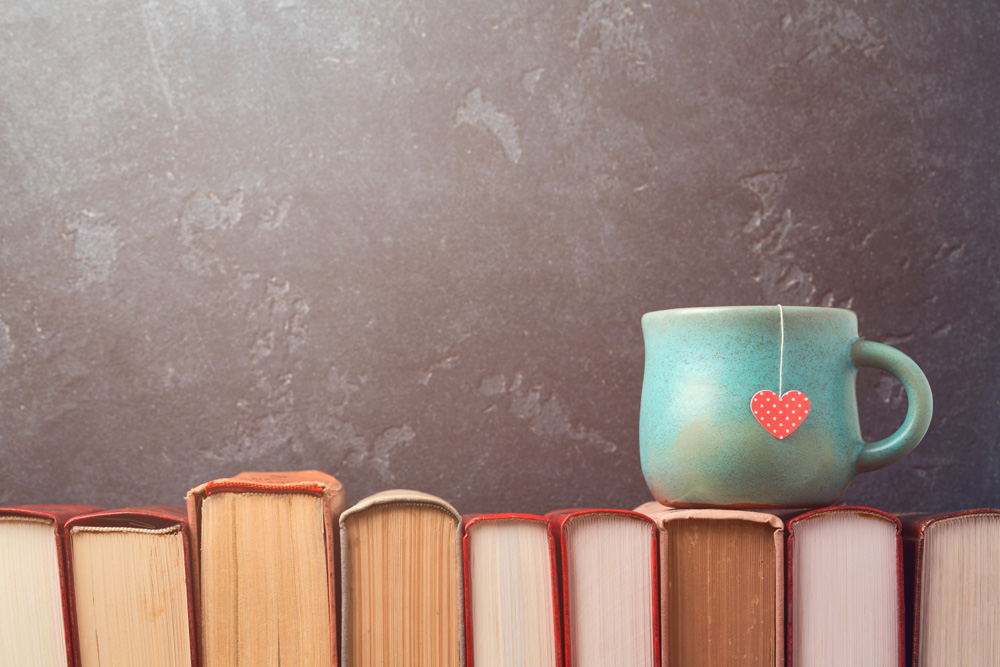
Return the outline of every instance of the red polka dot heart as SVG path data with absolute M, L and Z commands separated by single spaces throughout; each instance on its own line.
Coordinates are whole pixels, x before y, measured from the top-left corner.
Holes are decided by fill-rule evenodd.
M 801 425 L 810 412 L 810 403 L 808 398 L 804 393 L 794 390 L 786 392 L 780 396 L 769 390 L 761 390 L 754 395 L 751 401 L 751 408 L 756 419 L 764 428 L 776 438 L 781 439 L 787 437 Z

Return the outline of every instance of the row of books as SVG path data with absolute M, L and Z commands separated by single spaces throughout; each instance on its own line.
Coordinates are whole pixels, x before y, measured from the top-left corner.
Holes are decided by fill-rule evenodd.
M 382 491 L 346 509 L 342 484 L 321 472 L 247 473 L 198 486 L 187 495 L 187 509 L 152 507 L 108 511 L 78 506 L 0 508 L 0 665 L 39 667 L 273 667 L 277 665 L 367 667 L 674 667 L 850 665 L 856 667 L 905 665 L 909 652 L 915 666 L 1000 665 L 1000 510 L 978 509 L 947 515 L 900 518 L 872 508 L 840 507 L 786 514 L 720 509 L 684 510 L 648 503 L 634 510 L 573 509 L 541 516 L 522 514 L 462 515 L 438 497 L 410 491 Z

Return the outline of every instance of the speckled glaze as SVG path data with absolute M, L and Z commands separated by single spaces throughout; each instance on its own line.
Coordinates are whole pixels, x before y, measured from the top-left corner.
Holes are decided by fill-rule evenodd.
M 759 425 L 750 409 L 751 397 L 762 388 L 778 392 L 780 343 L 779 309 L 775 306 L 689 308 L 648 313 L 641 318 L 646 352 L 640 414 L 640 445 L 642 468 L 648 485 L 658 502 L 680 507 L 718 506 L 739 507 L 818 507 L 834 503 L 857 473 L 872 471 L 899 460 L 920 443 L 932 415 L 932 394 L 924 374 L 910 358 L 892 347 L 858 339 L 856 314 L 840 308 L 784 307 L 785 346 L 782 391 L 800 390 L 809 397 L 813 410 L 798 429 L 780 441 Z M 908 409 L 903 425 L 887 439 L 865 444 L 861 437 L 855 389 L 857 367 L 880 367 L 900 379 L 908 396 Z

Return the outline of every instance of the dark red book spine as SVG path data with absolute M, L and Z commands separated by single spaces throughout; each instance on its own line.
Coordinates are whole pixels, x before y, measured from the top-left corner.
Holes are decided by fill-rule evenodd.
M 903 543 L 907 585 L 906 598 L 908 615 L 907 624 L 908 643 L 911 648 L 910 665 L 918 665 L 921 638 L 920 634 L 922 586 L 922 578 L 925 532 L 928 526 L 938 521 L 961 517 L 980 515 L 1000 515 L 1000 509 L 992 508 L 978 508 L 947 513 L 933 514 L 917 514 L 903 516 Z
M 202 621 L 201 594 L 200 539 L 201 507 L 205 498 L 218 493 L 299 493 L 322 497 L 324 509 L 324 538 L 327 555 L 328 589 L 331 650 L 331 667 L 337 666 L 341 652 L 338 616 L 341 605 L 340 589 L 341 569 L 341 555 L 338 546 L 339 518 L 345 507 L 344 489 L 340 482 L 329 474 L 314 470 L 261 472 L 246 471 L 232 477 L 213 480 L 191 489 L 186 496 L 187 520 L 187 531 L 190 541 L 191 566 L 193 571 L 194 624 L 200 629 Z M 196 643 L 203 663 L 207 660 L 201 653 L 205 639 L 199 634 Z
M 468 528 L 479 522 L 499 520 L 522 521 L 534 521 L 548 524 L 548 518 L 538 515 L 511 513 L 500 513 L 498 514 L 476 514 L 466 515 L 462 517 L 463 566 L 466 639 L 467 667 L 474 667 L 474 651 L 472 618 L 470 601 L 472 596 L 470 572 L 470 537 Z M 556 546 L 551 530 L 548 537 L 550 562 L 552 578 L 552 601 L 557 667 L 563 667 L 562 655 L 561 618 L 559 599 L 559 574 L 557 565 Z
M 572 667 L 572 653 L 570 623 L 573 611 L 569 602 L 569 584 L 568 555 L 564 534 L 567 523 L 578 517 L 593 514 L 618 514 L 640 519 L 650 525 L 652 546 L 650 555 L 653 578 L 650 597 L 653 610 L 653 635 L 654 641 L 653 652 L 654 664 L 659 664 L 661 655 L 660 642 L 659 557 L 659 541 L 658 530 L 654 521 L 649 517 L 641 513 L 628 510 L 608 509 L 593 509 L 579 508 L 549 512 L 545 516 L 549 521 L 550 539 L 554 541 L 559 560 L 558 567 L 560 574 L 564 656 L 563 667 Z
M 69 537 L 71 529 L 78 526 L 120 526 L 146 528 L 163 528 L 175 525 L 180 525 L 183 543 L 185 578 L 188 612 L 188 622 L 192 667 L 198 667 L 197 636 L 194 609 L 194 594 L 192 560 L 190 534 L 187 513 L 183 508 L 167 506 L 143 506 L 103 511 L 96 511 L 77 515 L 66 521 L 64 529 L 66 550 L 66 597 L 69 614 L 69 626 L 73 639 L 72 659 L 69 664 L 77 667 L 81 667 L 81 659 L 77 639 L 77 623 L 73 582 L 72 551 L 72 541 Z
M 786 551 L 786 665 L 795 667 L 793 634 L 794 546 L 795 528 L 799 522 L 820 515 L 830 513 L 848 513 L 873 515 L 895 524 L 896 530 L 897 613 L 898 667 L 906 667 L 905 636 L 905 614 L 903 552 L 901 533 L 901 523 L 895 515 L 873 508 L 858 506 L 841 506 L 822 508 L 806 512 L 786 521 L 787 546 Z
M 19 516 L 48 519 L 53 521 L 57 552 L 59 577 L 62 594 L 63 624 L 67 654 L 67 665 L 73 665 L 75 652 L 75 634 L 72 629 L 70 610 L 68 575 L 67 542 L 65 538 L 65 524 L 72 518 L 81 514 L 91 513 L 103 509 L 97 506 L 81 505 L 35 505 L 0 508 L 0 516 Z

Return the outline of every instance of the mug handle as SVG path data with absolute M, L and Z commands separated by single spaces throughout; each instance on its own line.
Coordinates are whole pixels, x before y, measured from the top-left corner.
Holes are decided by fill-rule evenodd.
M 922 370 L 907 355 L 888 345 L 858 339 L 851 344 L 850 360 L 855 367 L 871 367 L 885 370 L 901 381 L 907 396 L 908 404 L 906 416 L 903 423 L 895 433 L 884 439 L 864 445 L 857 459 L 855 472 L 860 473 L 873 471 L 895 462 L 902 458 L 917 446 L 928 429 L 932 417 L 933 401 L 930 386 Z

